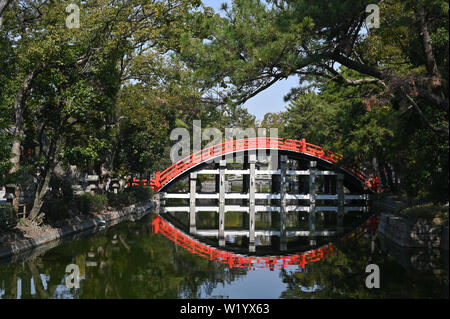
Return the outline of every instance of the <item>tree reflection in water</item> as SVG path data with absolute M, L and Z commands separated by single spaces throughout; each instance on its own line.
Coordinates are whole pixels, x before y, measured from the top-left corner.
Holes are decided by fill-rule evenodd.
M 217 284 L 229 284 L 238 277 L 246 274 L 246 269 L 229 269 L 224 265 L 200 258 L 178 247 L 163 237 L 151 233 L 151 216 L 146 216 L 144 220 L 136 223 L 127 222 L 86 238 L 72 242 L 64 242 L 59 246 L 30 259 L 7 264 L 0 264 L 0 298 L 198 298 L 204 293 L 209 294 Z M 65 287 L 66 266 L 73 263 L 80 267 L 80 289 Z
M 279 297 L 284 298 L 427 298 L 448 298 L 448 268 L 443 272 L 443 276 L 436 276 L 432 273 L 420 273 L 413 269 L 406 270 L 396 261 L 389 257 L 378 248 L 378 239 L 375 231 L 379 219 L 374 216 L 335 243 L 326 245 L 306 252 L 281 256 L 252 256 L 239 254 L 202 243 L 201 238 L 193 238 L 185 234 L 156 214 L 153 221 L 154 231 L 162 234 L 190 252 L 203 258 L 225 264 L 230 268 L 251 269 L 261 268 L 278 269 L 281 281 L 287 286 Z M 366 266 L 373 263 L 379 265 L 381 270 L 382 289 L 369 289 L 365 286 Z
M 441 297 L 448 298 L 448 266 L 441 276 L 436 276 L 429 272 L 419 272 L 413 269 L 406 269 L 379 249 L 376 243 L 374 251 L 369 233 L 365 233 L 360 228 L 360 236 L 348 237 L 346 241 L 333 244 L 333 254 L 312 262 L 312 257 L 302 266 L 298 264 L 285 267 L 272 268 L 276 280 L 267 281 L 261 280 L 261 276 L 267 276 L 265 270 L 245 267 L 235 267 L 199 256 L 175 244 L 164 236 L 152 232 L 153 215 L 149 215 L 137 222 L 125 222 L 90 236 L 72 241 L 64 241 L 58 246 L 32 254 L 21 260 L 0 264 L 0 298 L 185 298 L 214 297 L 218 294 L 224 297 L 233 297 L 244 292 L 249 299 L 258 295 L 257 289 L 246 285 L 246 281 L 258 280 L 258 289 L 264 290 L 269 298 L 413 298 L 417 297 L 432 298 Z M 381 273 L 381 288 L 369 290 L 365 286 L 365 268 L 370 262 L 379 265 Z M 66 266 L 73 263 L 79 266 L 81 280 L 79 289 L 65 287 Z M 249 276 L 251 272 L 259 276 Z
M 363 236 L 352 241 L 336 245 L 336 254 L 318 263 L 308 264 L 306 272 L 297 270 L 291 271 L 281 270 L 282 281 L 287 284 L 287 289 L 282 293 L 281 298 L 353 298 L 357 299 L 364 298 L 448 298 L 448 268 L 443 276 L 437 276 L 430 272 L 421 272 L 411 269 L 406 269 L 379 249 L 371 250 L 370 236 Z M 365 278 L 369 275 L 365 271 L 367 264 L 377 264 L 380 268 L 380 289 L 368 289 L 365 285 Z M 303 287 L 321 287 L 312 292 Z

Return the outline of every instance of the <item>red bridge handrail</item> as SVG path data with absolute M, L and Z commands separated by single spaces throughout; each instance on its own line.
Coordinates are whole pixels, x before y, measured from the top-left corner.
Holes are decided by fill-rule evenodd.
M 224 142 L 201 150 L 175 163 L 162 172 L 156 172 L 154 177 L 150 182 L 151 187 L 156 191 L 158 191 L 173 179 L 192 167 L 216 157 L 246 150 L 269 149 L 274 149 L 298 152 L 317 157 L 337 165 L 343 156 L 310 143 L 307 143 L 305 139 L 299 141 L 290 139 L 272 138 L 263 137 L 265 138 L 248 138 L 235 140 L 231 139 Z M 379 180 L 377 176 L 370 176 L 363 171 L 357 168 L 349 168 L 345 167 L 344 169 L 356 177 L 369 188 L 374 192 L 378 192 L 379 186 Z

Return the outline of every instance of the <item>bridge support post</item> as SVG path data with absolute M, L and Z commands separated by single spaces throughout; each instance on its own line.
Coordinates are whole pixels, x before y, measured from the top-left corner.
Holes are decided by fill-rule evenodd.
M 190 192 L 189 196 L 190 200 L 189 217 L 189 230 L 191 234 L 195 234 L 196 232 L 196 191 L 197 173 L 195 172 L 191 172 L 190 175 Z
M 165 193 L 158 193 L 156 199 L 157 197 L 157 205 L 156 209 L 159 214 L 165 213 L 164 212 L 164 208 L 166 204 L 165 197 Z
M 337 188 L 338 202 L 337 223 L 337 232 L 339 233 L 343 233 L 344 229 L 343 228 L 344 208 L 344 188 L 343 184 L 344 180 L 344 176 L 342 173 L 338 173 L 337 178 Z
M 159 198 L 158 196 L 159 202 L 159 206 L 165 206 L 166 204 L 166 199 L 165 197 L 166 193 L 164 192 L 160 193 L 159 194 Z
M 316 169 L 317 161 L 310 161 L 309 168 L 309 221 L 310 241 L 310 245 L 316 245 L 315 229 L 316 217 L 316 193 L 315 189 L 316 185 L 316 175 L 317 167 Z
M 331 184 L 330 182 L 331 176 L 327 175 L 324 175 L 323 178 L 323 188 L 324 194 L 331 194 L 330 185 Z
M 224 245 L 225 247 L 225 175 L 226 161 L 227 160 L 223 159 L 219 161 L 219 233 L 218 237 L 219 241 L 219 246 L 223 247 Z
M 250 182 L 251 175 L 244 174 L 243 176 L 242 174 L 242 192 L 249 194 Z M 248 169 L 250 168 L 249 163 L 249 152 L 247 151 L 248 152 L 244 152 L 243 159 L 244 157 L 243 170 Z
M 250 152 L 249 157 L 249 214 L 249 252 L 255 252 L 255 217 L 256 209 L 255 204 L 256 182 L 256 174 L 255 170 L 256 158 L 256 154 Z
M 287 155 L 281 155 L 280 158 L 281 159 L 280 164 L 280 172 L 281 170 L 280 179 L 280 251 L 284 251 L 287 249 L 286 236 L 286 185 L 287 185 L 286 181 L 287 159 Z
M 279 193 L 280 191 L 280 175 L 274 174 L 272 175 L 271 176 L 271 193 Z M 276 161 L 274 160 L 273 160 L 271 161 Z
M 220 192 L 220 187 L 219 189 L 220 181 L 220 174 L 215 174 L 215 192 L 218 193 Z M 219 170 L 220 166 L 219 163 L 215 163 L 214 165 L 214 169 L 217 170 Z

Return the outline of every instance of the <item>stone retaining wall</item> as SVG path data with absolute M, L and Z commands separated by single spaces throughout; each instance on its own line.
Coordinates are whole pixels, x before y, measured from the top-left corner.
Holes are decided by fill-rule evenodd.
M 100 218 L 95 218 L 76 225 L 63 227 L 63 228 L 53 230 L 39 237 L 26 239 L 15 242 L 11 244 L 5 244 L 0 246 L 0 258 L 11 256 L 39 246 L 72 234 L 103 225 L 108 226 L 108 227 L 116 224 L 126 216 L 148 214 L 154 207 L 154 203 L 150 202 L 143 205 L 132 205 L 121 210 L 109 212 Z
M 435 225 L 431 224 L 425 224 L 418 221 L 415 221 L 389 213 L 381 213 L 380 218 L 380 222 L 378 228 L 379 233 L 385 236 L 399 246 L 408 247 L 437 248 L 441 248 L 448 251 L 448 226 Z

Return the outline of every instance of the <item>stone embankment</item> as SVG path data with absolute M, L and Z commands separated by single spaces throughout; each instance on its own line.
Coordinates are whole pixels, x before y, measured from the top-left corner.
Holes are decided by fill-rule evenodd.
M 378 228 L 379 233 L 396 244 L 403 247 L 430 248 L 439 248 L 448 251 L 449 241 L 449 231 L 448 222 L 446 225 L 444 220 L 436 218 L 431 221 L 427 221 L 419 219 L 412 219 L 400 216 L 395 213 L 407 205 L 401 201 L 393 199 L 386 199 L 374 201 L 373 206 L 374 210 L 380 212 L 380 220 Z
M 441 220 L 437 220 L 433 222 L 428 223 L 418 220 L 413 220 L 387 213 L 381 213 L 379 226 L 378 229 L 379 233 L 388 238 L 396 244 L 403 247 L 437 248 L 441 248 L 448 251 L 448 226 L 444 226 Z

